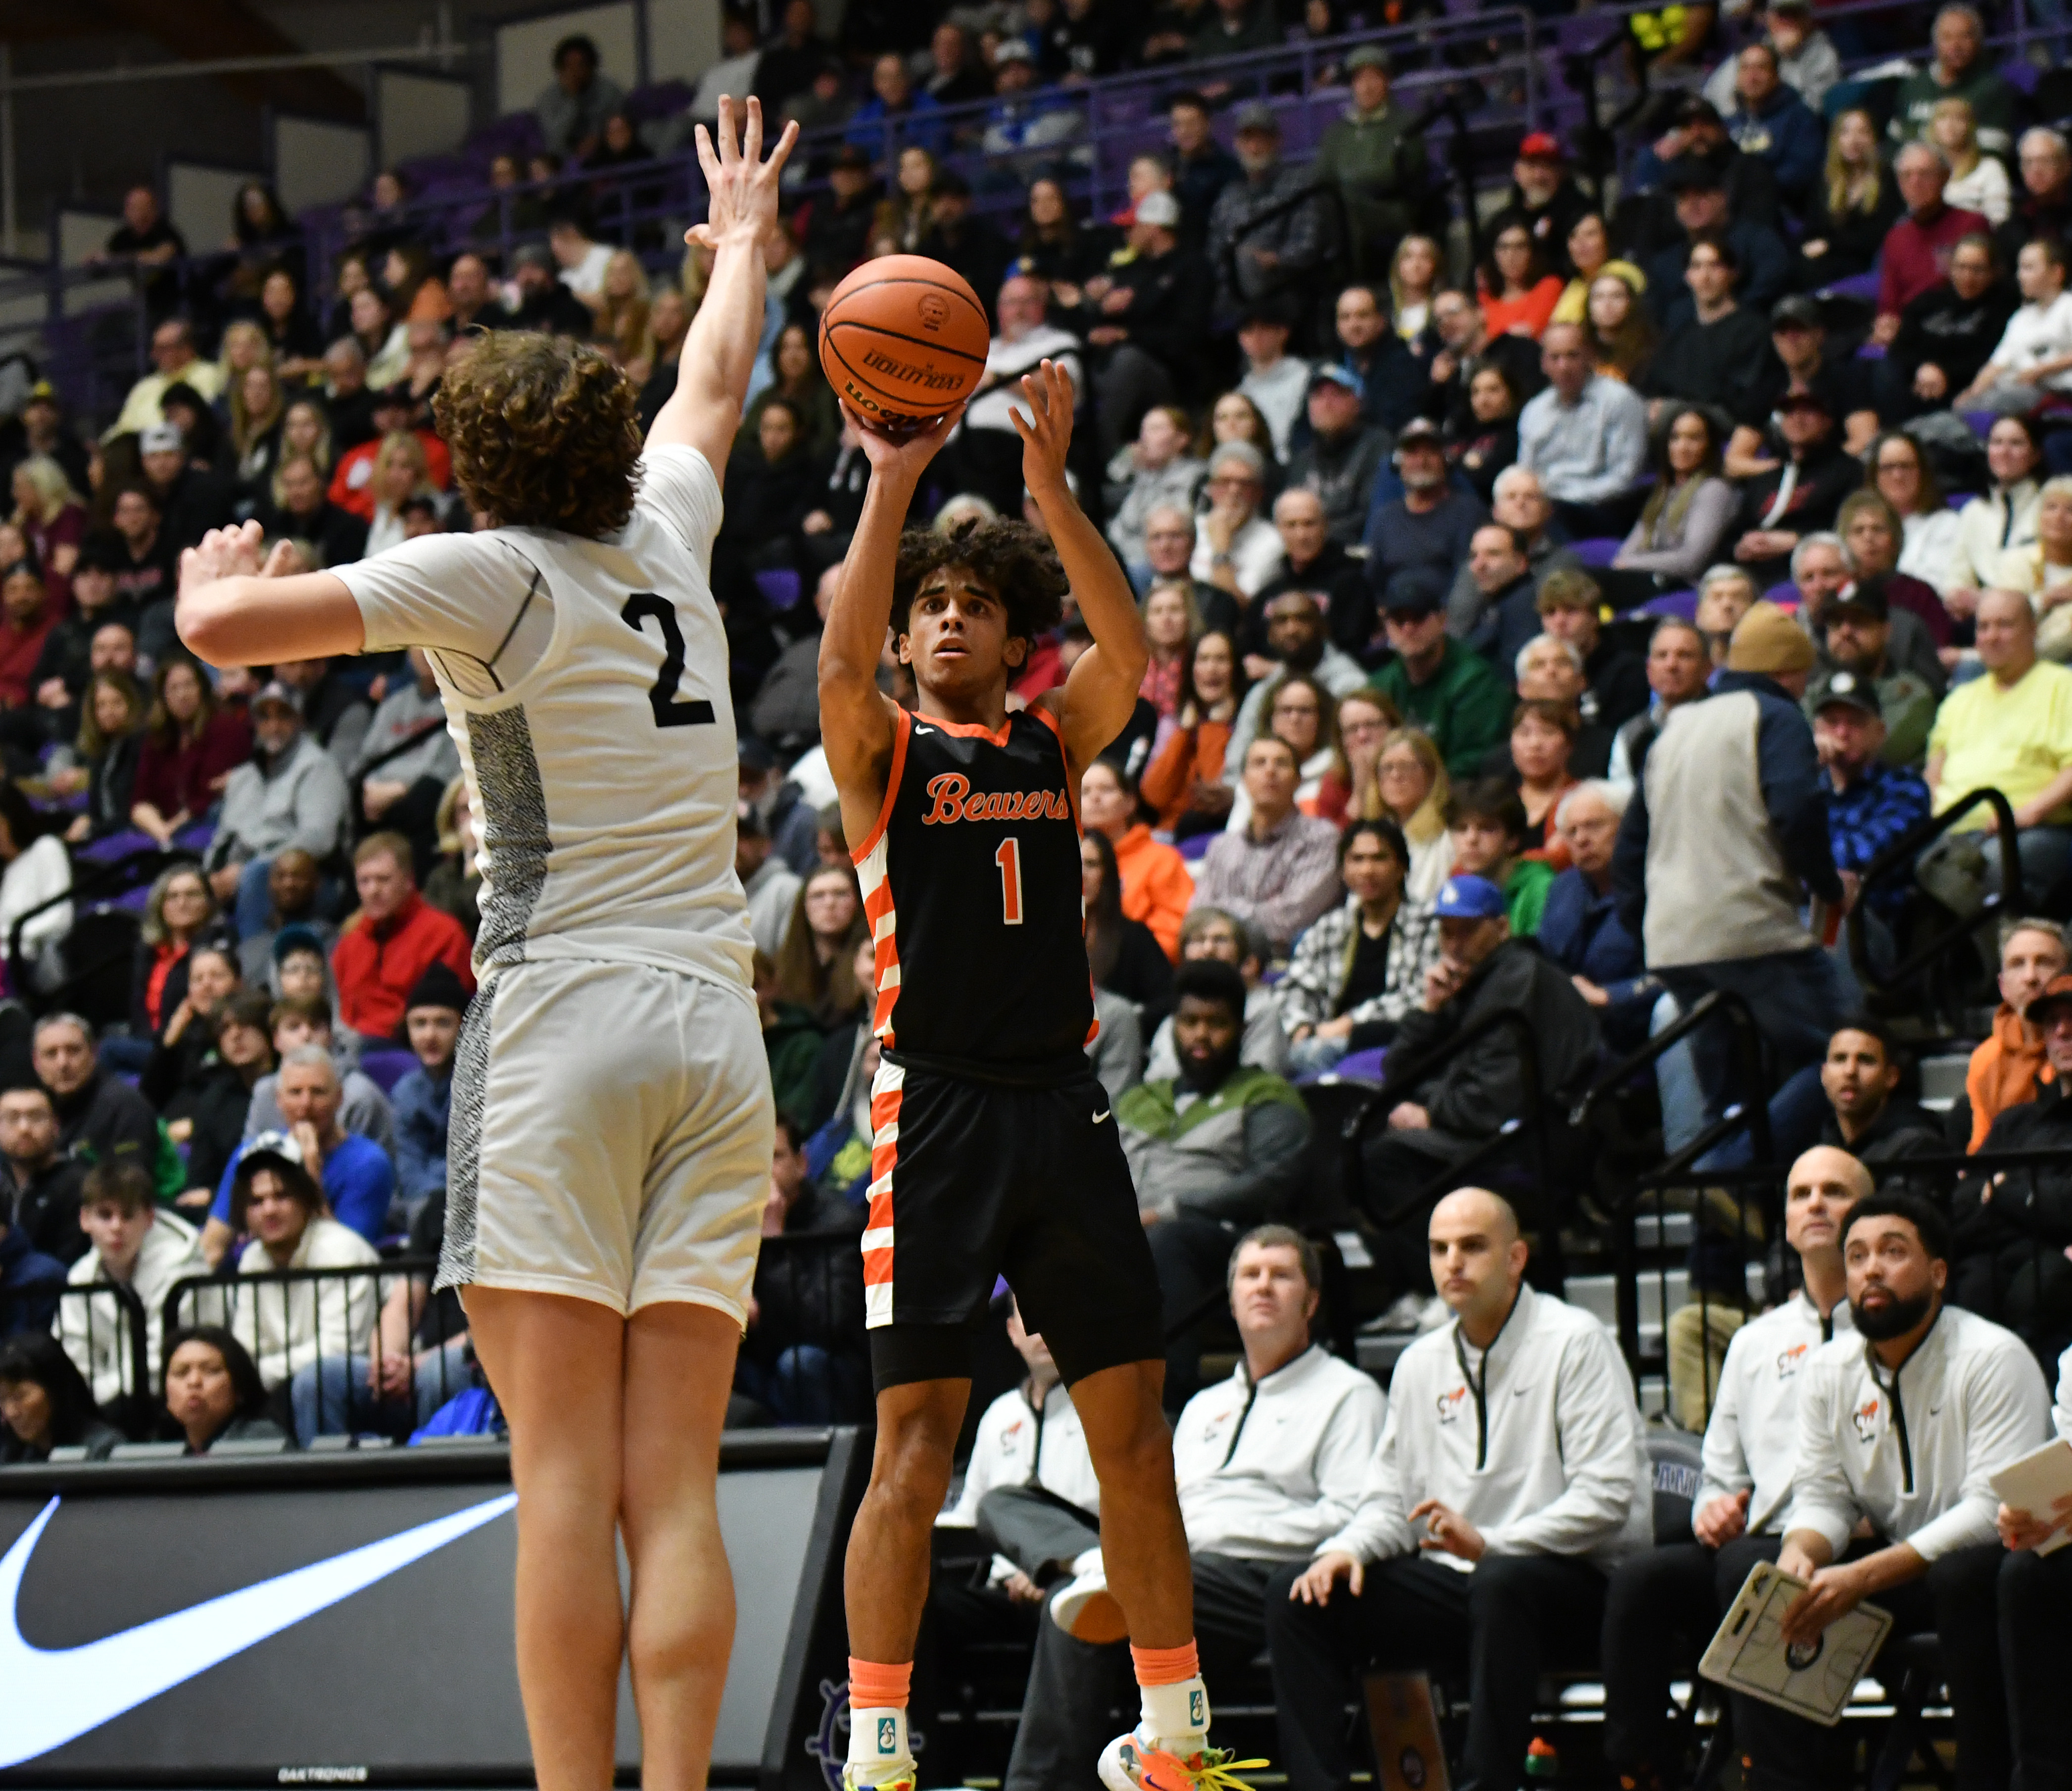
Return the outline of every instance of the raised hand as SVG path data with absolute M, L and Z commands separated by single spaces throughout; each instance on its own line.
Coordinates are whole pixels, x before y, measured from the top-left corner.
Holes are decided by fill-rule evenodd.
M 241 524 L 208 531 L 197 544 L 183 551 L 180 564 L 181 587 L 191 589 L 225 577 L 257 575 L 261 569 L 260 552 L 264 532 L 257 521 L 248 521 Z
M 742 140 L 737 146 L 733 101 L 723 95 L 719 101 L 716 146 L 702 123 L 696 127 L 694 145 L 710 193 L 707 220 L 687 231 L 685 241 L 716 249 L 722 236 L 742 234 L 759 244 L 777 222 L 780 175 L 799 134 L 796 121 L 788 123 L 767 158 L 763 158 L 763 118 L 759 99 L 747 98 Z
M 1046 358 L 1035 373 L 1024 376 L 1020 383 L 1028 414 L 1018 405 L 1009 405 L 1009 416 L 1024 446 L 1023 471 L 1025 485 L 1040 501 L 1046 492 L 1066 490 L 1066 462 L 1071 436 L 1075 390 L 1069 372 Z
M 964 402 L 960 401 L 940 417 L 904 431 L 896 431 L 867 419 L 844 401 L 841 405 L 843 415 L 857 433 L 874 476 L 903 477 L 915 483 L 964 415 Z

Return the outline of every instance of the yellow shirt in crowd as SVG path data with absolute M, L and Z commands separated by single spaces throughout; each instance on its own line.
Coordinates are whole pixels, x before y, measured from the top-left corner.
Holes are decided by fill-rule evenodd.
M 2072 673 L 2062 665 L 2041 660 L 2012 688 L 2004 688 L 1989 673 L 1954 688 L 1939 709 L 1929 742 L 1930 759 L 1942 754 L 1939 784 L 1932 795 L 1938 813 L 1975 788 L 1998 787 L 2016 810 L 2033 799 L 2072 762 Z M 1977 830 L 1991 825 L 1992 811 L 1982 806 L 1965 817 L 1958 831 Z M 2047 818 L 2053 822 L 2064 820 L 2070 809 Z

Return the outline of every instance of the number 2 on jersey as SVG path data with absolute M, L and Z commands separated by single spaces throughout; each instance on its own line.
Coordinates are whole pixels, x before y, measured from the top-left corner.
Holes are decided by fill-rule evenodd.
M 1019 926 L 1023 922 L 1022 883 L 1018 840 L 1012 836 L 1004 839 L 995 853 L 995 861 L 1001 876 L 1004 925 Z
M 652 618 L 659 625 L 666 655 L 648 696 L 656 726 L 664 728 L 716 723 L 715 710 L 709 700 L 680 699 L 676 695 L 686 664 L 686 644 L 673 606 L 655 593 L 635 593 L 629 596 L 622 610 L 622 619 L 637 632 L 642 632 L 643 622 Z

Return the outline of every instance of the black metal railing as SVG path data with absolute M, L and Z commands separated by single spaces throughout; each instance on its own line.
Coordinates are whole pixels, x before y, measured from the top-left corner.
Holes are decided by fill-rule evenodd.
M 105 864 L 79 858 L 73 861 L 72 886 L 18 914 L 9 929 L 6 943 L 10 985 L 39 1014 L 66 1009 L 79 994 L 119 968 L 125 992 L 134 940 L 133 934 L 116 952 L 105 952 L 83 966 L 66 961 L 63 978 L 46 986 L 39 986 L 33 964 L 25 956 L 22 943 L 25 929 L 37 916 L 67 904 L 74 907 L 74 932 L 84 915 L 147 884 L 174 864 L 199 862 L 191 852 L 161 851 L 154 848 L 133 852 Z
M 2024 914 L 2025 898 L 2014 814 L 2008 798 L 1996 788 L 1973 789 L 1942 813 L 1926 818 L 1879 853 L 1861 874 L 1864 895 L 1877 885 L 1902 880 L 1913 888 L 1914 869 L 1924 851 L 1956 829 L 1959 823 L 1980 806 L 1990 807 L 1994 815 L 2000 865 L 1999 888 L 1983 890 L 1978 910 L 1959 916 L 1928 943 L 1915 948 L 1889 971 L 1881 971 L 1873 959 L 1861 896 L 1847 918 L 1847 935 L 1852 968 L 1866 988 L 1881 995 L 1895 992 L 1955 949 L 1969 943 L 1982 927 L 2004 915 Z
M 406 1436 L 438 1407 L 475 1383 L 465 1358 L 465 1324 L 453 1322 L 450 1304 L 430 1292 L 437 1263 L 430 1258 L 401 1258 L 341 1267 L 261 1270 L 183 1279 L 170 1289 L 163 1306 L 164 1337 L 168 1342 L 184 1325 L 222 1325 L 252 1354 L 273 1399 L 318 1413 L 315 1434 Z

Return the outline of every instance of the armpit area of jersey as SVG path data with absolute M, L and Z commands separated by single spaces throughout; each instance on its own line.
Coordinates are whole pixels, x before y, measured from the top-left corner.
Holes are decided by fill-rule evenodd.
M 883 1058 L 898 1067 L 915 1069 L 964 1081 L 996 1087 L 1052 1090 L 1068 1087 L 1090 1076 L 1092 1072 L 1086 1054 L 1080 1050 L 1051 1060 L 1012 1064 L 994 1063 L 979 1064 L 968 1060 L 946 1058 L 900 1050 L 884 1051 Z

